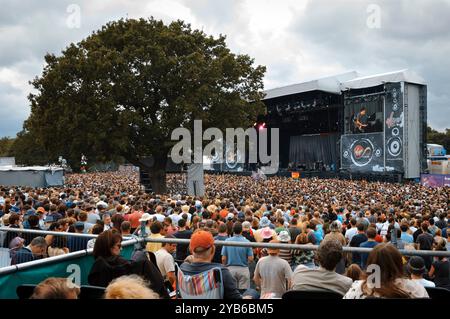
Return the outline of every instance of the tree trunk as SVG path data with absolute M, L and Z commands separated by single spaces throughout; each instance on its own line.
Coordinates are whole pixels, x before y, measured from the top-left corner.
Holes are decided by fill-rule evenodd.
M 152 168 L 150 168 L 149 173 L 149 177 L 152 185 L 153 191 L 156 194 L 165 194 L 167 193 L 166 174 L 166 170 L 164 166 L 164 169 L 155 167 Z
M 164 151 L 162 155 L 155 154 L 153 157 L 153 165 L 149 167 L 148 166 L 143 169 L 148 172 L 153 191 L 156 194 L 167 194 L 166 173 L 166 168 L 168 159 L 167 157 L 167 153 Z

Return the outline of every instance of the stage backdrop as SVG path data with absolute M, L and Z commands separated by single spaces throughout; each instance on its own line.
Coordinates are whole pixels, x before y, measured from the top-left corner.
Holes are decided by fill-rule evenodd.
M 289 152 L 290 150 L 289 161 L 293 163 L 302 164 L 310 163 L 319 161 L 323 161 L 324 164 L 329 165 L 333 164 L 337 165 L 338 161 L 337 157 L 339 136 L 338 134 L 328 134 L 326 135 L 313 135 L 291 136 L 290 139 L 290 145 Z

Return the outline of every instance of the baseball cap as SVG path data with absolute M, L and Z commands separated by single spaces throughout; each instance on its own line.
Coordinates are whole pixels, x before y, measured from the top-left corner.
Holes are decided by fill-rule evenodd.
M 234 218 L 234 214 L 232 213 L 228 213 L 227 218 L 227 219 L 232 220 Z
M 214 239 L 212 235 L 209 231 L 199 230 L 194 233 L 191 238 L 190 243 L 190 250 L 194 252 L 197 248 L 201 248 L 205 250 L 208 249 L 214 245 Z
M 239 220 L 240 219 L 245 219 L 245 214 L 243 212 L 239 212 L 237 216 Z

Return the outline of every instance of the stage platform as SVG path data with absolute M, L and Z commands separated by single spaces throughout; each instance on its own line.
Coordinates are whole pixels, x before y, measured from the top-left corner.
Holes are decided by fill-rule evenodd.
M 394 183 L 398 183 L 404 181 L 402 174 L 374 174 L 352 173 L 345 171 L 336 172 L 328 171 L 295 171 L 300 174 L 300 178 L 336 179 L 351 180 L 357 180 L 376 181 Z M 244 176 L 252 176 L 253 171 L 242 171 L 238 172 L 224 171 L 215 171 L 205 170 L 205 174 L 229 175 Z M 285 170 L 280 170 L 277 174 L 269 175 L 269 177 L 274 176 L 291 177 L 293 172 Z

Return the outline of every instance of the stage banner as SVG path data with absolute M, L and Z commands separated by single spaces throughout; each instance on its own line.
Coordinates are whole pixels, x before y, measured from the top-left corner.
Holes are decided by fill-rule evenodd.
M 449 174 L 445 175 L 441 174 L 421 174 L 421 176 L 420 181 L 423 186 L 432 187 L 443 187 L 445 186 L 450 187 L 450 176 Z
M 351 171 L 352 172 L 362 172 L 366 173 L 379 172 L 384 172 L 383 133 L 366 133 L 364 134 L 357 134 L 343 135 L 341 138 L 341 161 L 342 169 Z
M 403 95 L 401 83 L 387 83 L 385 86 L 386 93 L 385 100 L 385 119 L 384 123 L 385 127 L 385 137 L 386 159 L 386 171 L 403 172 L 404 170 L 403 145 L 404 125 L 405 121 L 404 116 Z
M 205 192 L 204 178 L 203 163 L 193 163 L 188 166 L 187 173 L 187 187 L 188 195 L 193 196 L 204 196 Z
M 291 177 L 294 179 L 299 179 L 300 177 L 300 173 L 298 172 L 291 172 Z

